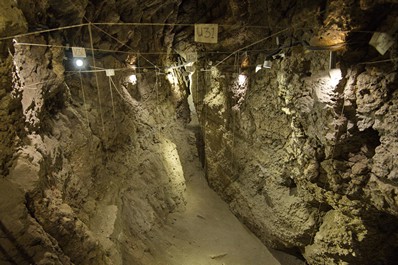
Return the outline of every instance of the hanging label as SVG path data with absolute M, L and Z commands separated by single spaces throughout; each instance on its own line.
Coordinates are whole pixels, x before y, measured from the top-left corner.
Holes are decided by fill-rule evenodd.
M 191 52 L 193 53 L 188 53 L 187 56 L 186 61 L 189 63 L 193 63 L 197 62 L 197 53 L 195 52 Z
M 86 58 L 86 53 L 85 48 L 81 47 L 72 47 L 72 51 L 73 57 Z
M 195 35 L 194 40 L 195 42 L 210 43 L 217 43 L 218 41 L 218 24 L 195 24 Z
M 394 44 L 394 40 L 389 34 L 381 32 L 375 32 L 372 37 L 369 43 L 371 46 L 375 47 L 378 52 L 382 55 L 384 55 L 390 47 Z
M 114 76 L 115 74 L 115 73 L 114 69 L 106 69 L 105 72 L 106 72 L 106 76 L 111 77 L 109 76 Z

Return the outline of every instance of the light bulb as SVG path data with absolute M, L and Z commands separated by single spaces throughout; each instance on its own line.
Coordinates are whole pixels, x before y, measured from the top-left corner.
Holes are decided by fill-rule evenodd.
M 129 76 L 129 82 L 134 85 L 137 83 L 137 76 L 134 74 L 133 74 Z
M 238 77 L 238 84 L 241 86 L 243 86 L 246 82 L 247 77 L 243 74 L 240 74 Z
M 330 83 L 332 86 L 336 86 L 342 78 L 342 73 L 340 69 L 338 68 L 333 68 L 335 69 L 330 69 L 329 71 Z
M 76 59 L 75 61 L 75 65 L 80 68 L 81 67 L 84 65 L 84 61 L 81 59 Z

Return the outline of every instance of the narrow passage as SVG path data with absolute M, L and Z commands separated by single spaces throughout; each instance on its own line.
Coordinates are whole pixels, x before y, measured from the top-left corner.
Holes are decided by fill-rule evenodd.
M 149 247 L 158 265 L 294 265 L 304 264 L 301 260 L 287 254 L 272 250 L 273 254 L 232 214 L 227 205 L 214 191 L 209 188 L 205 179 L 203 170 L 198 159 L 195 160 L 183 163 L 187 184 L 186 197 L 187 201 L 186 210 L 170 214 L 164 225 L 151 231 L 148 235 L 152 241 Z M 184 156 L 184 149 L 179 156 Z M 191 145 L 191 149 L 196 148 Z

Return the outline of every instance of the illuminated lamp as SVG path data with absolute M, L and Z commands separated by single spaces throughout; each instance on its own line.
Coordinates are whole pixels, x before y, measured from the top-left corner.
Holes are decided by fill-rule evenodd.
M 137 82 L 137 78 L 136 74 L 132 74 L 128 77 L 128 81 L 132 84 L 135 85 Z
M 74 60 L 74 62 L 76 66 L 76 67 L 81 68 L 84 66 L 84 60 L 80 58 L 78 58 Z
M 342 76 L 341 69 L 336 66 L 337 65 L 336 60 L 336 52 L 332 51 L 330 51 L 329 66 L 329 77 L 333 80 L 337 81 L 337 83 L 341 80 Z
M 243 74 L 239 74 L 238 79 L 238 83 L 241 87 L 242 86 L 246 83 L 247 77 L 247 76 Z

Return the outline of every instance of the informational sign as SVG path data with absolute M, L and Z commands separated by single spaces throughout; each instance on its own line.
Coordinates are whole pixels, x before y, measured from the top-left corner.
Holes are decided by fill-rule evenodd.
M 390 47 L 394 44 L 394 40 L 389 34 L 381 32 L 375 32 L 372 37 L 369 43 L 371 45 L 376 48 L 377 51 L 382 55 L 384 55 Z
M 74 58 L 78 57 L 79 58 L 86 58 L 86 53 L 85 48 L 81 47 L 72 47 L 72 54 Z
M 195 24 L 195 31 L 194 40 L 195 42 L 208 43 L 212 43 L 214 44 L 218 42 L 218 24 Z
M 111 77 L 109 76 L 114 76 L 115 74 L 115 73 L 114 69 L 106 69 L 105 72 L 106 72 L 106 76 Z

